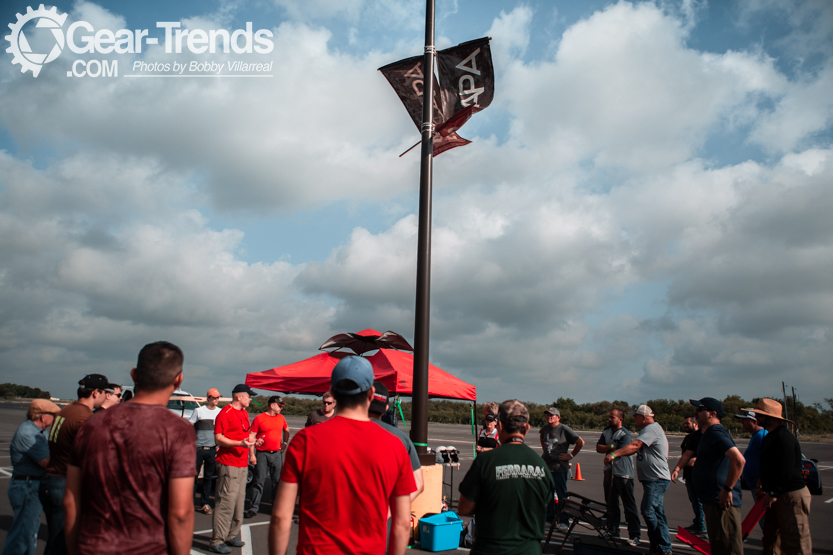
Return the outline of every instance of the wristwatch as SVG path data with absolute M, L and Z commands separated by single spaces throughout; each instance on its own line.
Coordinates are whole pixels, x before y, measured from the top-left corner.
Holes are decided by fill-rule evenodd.
M 727 491 L 728 492 L 732 492 L 733 490 L 733 488 L 728 486 L 725 484 L 722 485 L 723 490 Z

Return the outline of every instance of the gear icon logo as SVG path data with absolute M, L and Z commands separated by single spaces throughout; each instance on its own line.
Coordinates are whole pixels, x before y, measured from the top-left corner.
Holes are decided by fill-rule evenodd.
M 29 6 L 25 15 L 18 13 L 16 22 L 8 25 L 12 32 L 4 38 L 11 44 L 5 52 L 13 54 L 12 64 L 21 64 L 21 73 L 30 70 L 36 79 L 43 65 L 52 61 L 58 57 L 62 51 L 65 43 L 62 27 L 67 17 L 67 13 L 59 15 L 55 6 L 47 10 L 42 3 L 36 11 Z M 48 53 L 33 52 L 23 31 L 24 25 L 33 20 L 37 20 L 35 27 L 40 28 L 46 28 L 50 30 L 55 39 L 55 44 Z

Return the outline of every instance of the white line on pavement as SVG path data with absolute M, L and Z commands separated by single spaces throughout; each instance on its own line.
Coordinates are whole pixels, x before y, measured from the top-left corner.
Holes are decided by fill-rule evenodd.
M 826 500 L 825 503 L 829 503 L 833 502 L 833 498 Z
M 241 539 L 244 544 L 241 549 L 241 555 L 253 555 L 252 544 L 251 538 L 250 525 L 245 525 L 241 527 L 241 531 L 240 535 Z

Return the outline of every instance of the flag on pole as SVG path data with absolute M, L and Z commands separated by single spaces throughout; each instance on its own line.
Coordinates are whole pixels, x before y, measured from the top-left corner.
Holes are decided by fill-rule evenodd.
M 434 101 L 433 121 L 435 128 L 433 140 L 433 157 L 445 151 L 472 142 L 459 136 L 457 131 L 472 115 L 488 106 L 494 97 L 494 74 L 489 46 L 489 37 L 463 43 L 437 53 L 439 78 L 434 74 Z M 386 65 L 379 69 L 394 89 L 420 132 L 422 116 L 422 98 L 424 79 L 423 56 L 416 56 Z

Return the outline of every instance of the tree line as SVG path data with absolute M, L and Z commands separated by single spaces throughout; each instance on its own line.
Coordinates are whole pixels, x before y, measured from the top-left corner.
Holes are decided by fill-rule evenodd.
M 40 398 L 51 399 L 51 394 L 47 391 L 43 391 L 38 388 L 33 388 L 26 386 L 9 383 L 0 384 L 0 396 L 7 399 L 14 398 L 24 398 L 31 399 Z
M 530 413 L 530 424 L 535 430 L 545 424 L 544 411 L 553 406 L 560 410 L 561 422 L 576 429 L 589 430 L 603 430 L 607 425 L 607 416 L 611 409 L 618 408 L 627 413 L 638 407 L 620 400 L 579 404 L 570 398 L 560 397 L 550 404 L 525 403 Z M 833 434 L 833 399 L 825 399 L 827 409 L 819 403 L 808 405 L 789 399 L 789 419 L 795 421 L 802 434 Z M 653 410 L 656 419 L 665 430 L 671 432 L 682 432 L 683 418 L 694 415 L 694 408 L 688 400 L 652 399 L 646 403 Z M 471 424 L 471 403 L 447 400 L 428 400 L 428 422 L 451 424 Z M 722 400 L 726 414 L 722 420 L 723 425 L 735 436 L 743 435 L 741 422 L 732 415 L 740 413 L 742 408 L 755 407 L 759 399 L 745 400 L 736 395 L 729 395 Z M 320 399 L 307 399 L 288 396 L 283 398 L 286 404 L 282 412 L 285 416 L 306 416 L 311 412 L 322 407 Z M 266 409 L 267 396 L 257 396 L 249 411 L 259 413 Z M 402 401 L 401 406 L 406 421 L 411 421 L 411 401 Z M 483 405 L 478 403 L 474 413 L 478 426 L 482 426 Z M 637 429 L 632 417 L 626 415 L 625 426 L 633 432 Z

